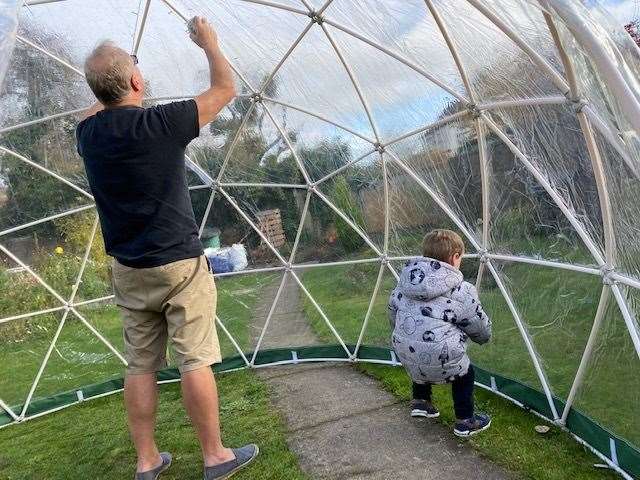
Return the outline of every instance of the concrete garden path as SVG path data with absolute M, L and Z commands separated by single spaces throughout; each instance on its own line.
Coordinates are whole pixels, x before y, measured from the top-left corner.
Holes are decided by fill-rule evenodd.
M 282 413 L 286 423 L 289 448 L 297 455 L 302 469 L 314 479 L 353 480 L 459 480 L 474 479 L 491 480 L 516 479 L 514 475 L 481 457 L 463 442 L 458 442 L 449 428 L 427 419 L 411 419 L 408 414 L 408 407 L 380 387 L 374 379 L 360 373 L 349 365 L 329 364 L 305 364 L 294 366 L 285 366 L 258 370 L 258 374 L 269 384 L 274 404 Z M 286 285 L 264 341 L 263 348 L 271 348 L 318 344 L 318 339 L 305 319 L 298 286 L 292 280 Z M 263 320 L 270 307 L 270 301 L 265 301 L 256 317 Z M 264 298 L 274 299 L 277 284 L 264 291 Z M 255 336 L 259 336 L 261 324 L 253 326 Z

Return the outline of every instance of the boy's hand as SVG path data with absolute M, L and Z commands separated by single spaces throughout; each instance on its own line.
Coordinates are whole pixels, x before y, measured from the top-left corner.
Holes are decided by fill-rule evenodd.
M 188 24 L 190 35 L 190 37 L 196 45 L 203 49 L 214 49 L 218 48 L 218 41 L 216 33 L 214 29 L 205 18 L 196 16 L 190 20 Z

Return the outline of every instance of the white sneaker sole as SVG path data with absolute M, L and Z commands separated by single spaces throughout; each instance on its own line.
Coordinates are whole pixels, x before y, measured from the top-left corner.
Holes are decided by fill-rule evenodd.
M 440 412 L 434 413 L 435 414 L 430 414 L 423 410 L 417 410 L 415 409 L 411 411 L 411 417 L 432 418 L 437 418 L 440 416 Z
M 454 427 L 454 434 L 459 437 L 466 438 L 470 437 L 488 429 L 491 425 L 491 420 L 489 420 L 488 424 L 480 429 L 468 431 L 462 431 L 456 430 Z

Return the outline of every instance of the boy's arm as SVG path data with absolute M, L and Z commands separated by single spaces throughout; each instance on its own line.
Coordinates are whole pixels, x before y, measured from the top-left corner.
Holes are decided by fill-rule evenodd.
M 458 316 L 456 325 L 464 331 L 473 342 L 480 344 L 488 342 L 492 334 L 492 324 L 490 319 L 484 311 L 480 302 L 476 287 L 470 284 L 466 284 L 467 290 L 464 301 L 462 314 Z
M 396 316 L 398 311 L 397 302 L 397 292 L 394 290 L 391 295 L 389 300 L 388 307 L 388 319 L 392 330 L 395 329 Z

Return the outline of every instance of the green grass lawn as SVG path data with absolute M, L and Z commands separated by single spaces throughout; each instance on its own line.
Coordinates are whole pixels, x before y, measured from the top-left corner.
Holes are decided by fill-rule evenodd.
M 542 435 L 535 432 L 534 427 L 542 422 L 538 417 L 528 413 L 509 402 L 479 388 L 475 392 L 476 409 L 492 414 L 492 425 L 489 430 L 467 440 L 475 449 L 488 458 L 529 479 L 542 480 L 563 480 L 568 479 L 595 480 L 616 479 L 620 477 L 612 471 L 597 469 L 592 465 L 603 462 L 586 450 L 561 430 L 553 427 L 549 433 Z M 403 368 L 366 364 L 361 364 L 359 368 L 366 373 L 378 379 L 385 388 L 397 397 L 408 401 L 411 396 L 410 382 Z M 442 412 L 437 420 L 453 428 L 454 418 L 449 386 L 435 386 L 432 399 Z
M 555 394 L 562 398 L 568 393 L 593 321 L 602 285 L 598 277 L 521 264 L 504 264 L 502 270 L 502 277 L 525 321 Z M 596 457 L 587 453 L 569 436 L 559 431 L 543 437 L 533 431 L 537 419 L 509 403 L 484 391 L 478 391 L 479 408 L 485 408 L 497 418 L 490 434 L 481 436 L 472 442 L 481 452 L 523 474 L 537 479 L 584 478 L 602 478 L 603 472 L 592 468 L 592 463 L 600 463 Z M 606 320 L 601 341 L 598 347 L 583 389 L 575 402 L 576 407 L 617 434 L 636 444 L 640 444 L 640 420 L 634 412 L 640 402 L 640 380 L 637 375 L 637 359 L 621 318 L 612 308 Z M 369 303 L 378 272 L 378 265 L 360 265 L 311 269 L 305 272 L 303 281 L 347 343 L 356 343 Z M 471 359 L 481 367 L 541 389 L 529 356 L 504 299 L 487 272 L 481 288 L 481 299 L 494 324 L 494 337 L 488 345 L 470 348 Z M 364 338 L 364 344 L 390 347 L 390 329 L 387 318 L 387 300 L 396 280 L 385 272 L 379 294 L 375 301 Z M 403 370 L 364 366 L 366 372 L 373 375 L 395 394 L 408 399 L 410 383 Z M 305 300 L 305 311 L 318 335 L 327 343 L 335 343 L 335 338 L 310 302 Z M 451 405 L 445 388 L 438 388 L 438 402 L 445 412 L 443 421 L 451 423 Z M 613 398 L 622 392 L 629 401 L 614 402 Z M 467 271 L 475 271 L 478 265 L 467 262 Z
M 132 477 L 135 466 L 135 454 L 127 433 L 122 398 L 119 393 L 18 425 L 11 426 L 0 430 L 0 478 L 7 480 L 125 479 Z M 238 479 L 308 479 L 299 469 L 296 457 L 287 449 L 281 418 L 270 403 L 266 385 L 252 372 L 242 371 L 218 375 L 224 442 L 230 446 L 238 446 L 250 442 L 256 442 L 261 448 L 261 455 L 251 467 L 234 477 Z M 162 480 L 202 479 L 202 462 L 198 444 L 181 402 L 179 384 L 161 386 L 157 436 L 159 448 L 170 451 L 174 456 L 174 464 Z
M 121 395 L 117 394 L 18 425 L 0 430 L 0 478 L 8 480 L 88 478 L 97 479 L 130 478 L 135 461 L 135 455 L 127 434 Z M 250 371 L 218 375 L 224 438 L 232 446 L 254 441 L 261 446 L 262 454 L 258 462 L 237 478 L 288 479 L 308 478 L 298 469 L 296 457 L 287 450 L 281 419 L 270 403 L 266 385 Z M 37 388 L 34 399 L 122 376 L 124 372 L 122 363 L 75 316 L 69 315 Z M 20 325 L 12 325 L 12 339 L 0 342 L 0 360 L 4 374 L 0 376 L 0 395 L 10 406 L 23 403 L 61 318 L 58 313 L 19 321 Z M 175 463 L 166 479 L 201 478 L 201 463 L 198 445 L 181 403 L 178 384 L 162 386 L 158 427 L 158 446 L 174 453 Z M 274 275 L 251 275 L 218 279 L 218 312 L 225 325 L 241 346 L 246 349 L 251 343 L 250 324 L 264 287 L 274 281 Z M 80 307 L 80 313 L 121 352 L 123 348 L 122 325 L 118 309 L 110 304 Z M 222 331 L 218 329 L 223 357 L 233 356 L 238 353 Z
M 124 376 L 124 365 L 76 316 L 69 314 L 35 392 L 33 400 L 66 391 L 80 389 L 84 386 Z M 10 406 L 20 405 L 24 402 L 61 319 L 61 312 L 11 322 L 7 324 L 15 334 L 0 342 L 0 397 Z M 249 327 L 264 286 L 274 281 L 274 275 L 250 275 L 218 279 L 218 313 L 227 328 L 244 350 L 250 350 L 251 338 Z M 78 308 L 79 312 L 119 351 L 123 353 L 122 323 L 117 307 L 110 305 L 89 305 Z M 219 327 L 218 331 L 223 357 L 235 356 L 238 352 Z M 169 350 L 168 362 L 172 365 L 172 356 Z

